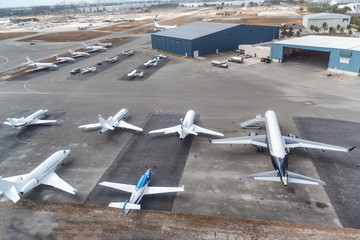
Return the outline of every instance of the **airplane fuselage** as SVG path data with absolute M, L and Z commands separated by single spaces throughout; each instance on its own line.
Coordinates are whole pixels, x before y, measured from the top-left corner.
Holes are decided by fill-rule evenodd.
M 277 118 L 275 112 L 269 109 L 265 114 L 265 120 L 267 136 L 267 143 L 272 162 L 274 168 L 278 173 L 281 180 L 286 187 L 287 184 L 287 179 L 288 175 L 287 171 L 288 165 L 288 154 L 286 151 Z
M 112 122 L 110 123 L 108 123 L 114 127 L 114 125 L 122 120 L 128 112 L 128 109 L 122 109 L 112 118 Z
M 31 172 L 28 175 L 25 179 L 20 179 L 21 181 L 21 188 L 16 190 L 21 194 L 24 194 L 34 188 L 41 184 L 42 180 L 50 173 L 54 171 L 59 163 L 63 163 L 61 162 L 69 155 L 70 151 L 71 150 L 59 150 L 53 154 Z
M 189 110 L 186 114 L 184 120 L 182 121 L 181 119 L 181 123 L 183 127 L 191 130 L 192 131 L 194 130 L 194 126 L 193 125 L 195 117 L 195 112 L 193 110 Z M 181 141 L 183 139 L 189 134 L 187 133 L 181 129 L 180 134 L 179 132 L 180 138 Z
M 149 168 L 146 173 L 140 177 L 140 178 L 136 186 L 136 189 L 132 194 L 128 203 L 137 204 L 140 202 L 144 195 L 146 189 L 149 183 L 151 176 L 151 171 Z M 129 214 L 130 210 L 125 210 L 126 214 Z

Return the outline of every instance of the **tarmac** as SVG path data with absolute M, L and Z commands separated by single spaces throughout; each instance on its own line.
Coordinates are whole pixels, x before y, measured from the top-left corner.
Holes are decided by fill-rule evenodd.
M 329 226 L 360 228 L 358 217 L 359 185 L 355 183 L 358 175 L 359 150 L 355 149 L 349 154 L 300 149 L 293 150 L 289 160 L 289 170 L 294 172 L 325 181 L 327 186 L 315 186 L 291 184 L 287 187 L 278 182 L 255 181 L 246 177 L 251 174 L 273 170 L 267 149 L 258 153 L 254 146 L 232 146 L 210 144 L 207 135 L 199 135 L 180 141 L 176 135 L 162 136 L 145 136 L 148 130 L 176 125 L 190 108 L 198 114 L 197 122 L 200 126 L 224 133 L 226 137 L 247 136 L 251 130 L 240 128 L 240 123 L 272 109 L 276 112 L 283 136 L 293 133 L 300 138 L 348 147 L 359 146 L 358 121 L 360 117 L 358 91 L 360 84 L 358 78 L 339 75 L 326 77 L 323 69 L 287 64 L 266 64 L 259 62 L 251 64 L 229 64 L 229 69 L 212 67 L 209 59 L 195 62 L 173 57 L 155 70 L 143 81 L 118 81 L 124 75 L 157 54 L 140 48 L 149 45 L 149 35 L 141 35 L 107 51 L 98 53 L 74 63 L 63 63 L 57 70 L 37 72 L 29 78 L 0 82 L 1 122 L 10 117 L 18 117 L 41 108 L 50 110 L 49 119 L 59 119 L 55 126 L 38 126 L 23 130 L 13 129 L 4 125 L 0 126 L 0 177 L 28 173 L 58 149 L 71 149 L 71 155 L 65 159 L 65 166 L 58 166 L 55 173 L 79 191 L 75 196 L 47 186 L 40 186 L 24 196 L 24 200 L 40 200 L 65 203 L 92 203 L 106 206 L 110 201 L 122 201 L 128 199 L 128 194 L 96 185 L 102 180 L 134 184 L 146 170 L 145 165 L 152 168 L 154 172 L 150 185 L 185 186 L 185 192 L 168 195 L 145 197 L 141 203 L 144 208 L 177 212 L 301 223 Z M 112 116 L 122 108 L 131 109 L 125 121 L 145 129 L 143 133 L 120 129 L 100 134 L 96 131 L 85 131 L 77 128 L 81 125 L 97 122 L 97 115 L 101 113 L 105 117 Z M 70 70 L 77 66 L 91 66 L 127 49 L 135 49 L 135 54 L 110 68 L 102 70 L 82 81 L 67 81 Z M 11 53 L 15 55 L 24 48 L 14 48 Z M 217 60 L 227 59 L 228 55 L 220 55 Z M 266 129 L 262 128 L 257 133 L 264 134 Z

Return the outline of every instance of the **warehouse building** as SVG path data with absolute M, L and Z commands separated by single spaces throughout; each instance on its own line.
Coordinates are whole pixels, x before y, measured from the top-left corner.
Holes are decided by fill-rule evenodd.
M 342 27 L 346 28 L 350 23 L 350 19 L 351 17 L 347 15 L 331 13 L 315 13 L 317 14 L 312 14 L 303 16 L 303 23 L 302 25 L 307 28 L 311 28 L 311 25 L 321 28 L 323 23 L 326 22 L 328 26 L 328 28 L 332 27 L 337 29 L 337 25 L 341 25 L 339 26 Z
M 360 42 L 358 38 L 350 37 L 317 36 L 315 35 L 291 39 L 273 43 L 271 45 L 271 51 L 270 56 L 271 58 L 280 62 L 294 62 L 324 68 L 334 72 L 345 73 L 351 75 L 358 76 L 360 71 Z
M 196 57 L 237 49 L 240 44 L 253 44 L 271 41 L 279 38 L 279 27 L 273 26 L 259 26 L 247 25 L 229 24 L 202 22 L 195 22 L 186 25 L 156 33 L 151 34 L 152 48 L 158 50 L 189 57 Z

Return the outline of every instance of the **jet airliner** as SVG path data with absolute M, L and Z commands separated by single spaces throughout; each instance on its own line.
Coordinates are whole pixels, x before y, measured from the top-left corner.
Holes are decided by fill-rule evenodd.
M 345 152 L 351 152 L 355 147 L 350 148 L 350 149 L 342 147 L 320 143 L 297 138 L 293 136 L 291 137 L 282 136 L 276 115 L 274 111 L 268 110 L 265 114 L 265 118 L 263 118 L 259 115 L 254 119 L 248 121 L 240 125 L 244 128 L 261 122 L 265 122 L 266 128 L 266 135 L 262 135 L 250 134 L 249 136 L 215 140 L 211 140 L 211 143 L 220 144 L 252 144 L 258 147 L 263 147 L 268 148 L 271 158 L 272 164 L 275 170 L 268 172 L 249 175 L 248 177 L 256 180 L 277 181 L 281 181 L 286 187 L 288 183 L 296 183 L 316 185 L 326 185 L 325 182 L 288 171 L 288 160 L 290 149 L 301 147 L 308 149 L 309 148 Z

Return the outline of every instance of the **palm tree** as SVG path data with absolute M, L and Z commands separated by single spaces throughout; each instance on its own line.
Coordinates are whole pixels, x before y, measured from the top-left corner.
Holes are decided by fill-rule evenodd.
M 310 26 L 310 31 L 313 31 L 311 32 L 315 31 L 315 26 L 313 25 Z
M 328 26 L 326 22 L 325 21 L 322 25 L 322 27 L 324 31 L 324 32 L 328 30 Z
M 336 28 L 338 32 L 339 30 L 340 32 L 340 30 L 341 27 L 339 23 Z

